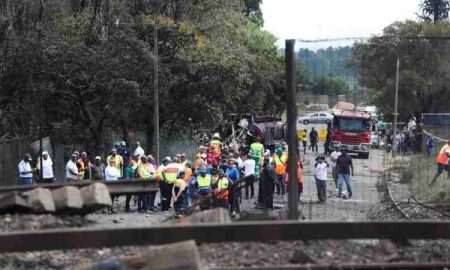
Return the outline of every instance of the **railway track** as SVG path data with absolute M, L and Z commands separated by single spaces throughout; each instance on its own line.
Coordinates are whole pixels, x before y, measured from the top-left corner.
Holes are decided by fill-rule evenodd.
M 88 186 L 94 183 L 102 183 L 106 185 L 111 195 L 115 195 L 138 194 L 147 193 L 150 191 L 158 191 L 158 183 L 153 181 L 145 181 L 134 179 L 136 180 L 129 180 L 107 181 L 93 181 L 71 182 L 59 183 L 41 184 L 37 184 L 25 186 L 24 185 L 16 186 L 12 186 L 0 187 L 0 196 L 6 193 L 17 191 L 18 192 L 23 192 L 38 188 L 55 189 L 68 186 L 74 186 L 80 188 Z
M 344 264 L 322 265 L 302 265 L 282 266 L 260 267 L 250 267 L 246 268 L 242 267 L 216 268 L 210 268 L 207 270 L 376 270 L 397 269 L 402 270 L 427 269 L 450 269 L 450 262 L 429 262 L 425 263 L 385 263 L 363 264 Z
M 220 224 L 168 225 L 163 225 L 148 227 L 119 228 L 46 230 L 36 231 L 23 231 L 4 233 L 0 233 L 0 252 L 4 252 L 75 249 L 138 245 L 164 244 L 188 240 L 194 240 L 199 243 L 238 242 L 291 241 L 297 240 L 350 239 L 391 239 L 395 240 L 416 239 L 450 239 L 450 222 L 429 221 L 419 222 L 314 222 L 278 221 L 276 222 L 240 222 L 228 224 Z

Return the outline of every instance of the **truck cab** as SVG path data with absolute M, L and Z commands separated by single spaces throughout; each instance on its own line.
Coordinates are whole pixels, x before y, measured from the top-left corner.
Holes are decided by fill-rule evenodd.
M 356 153 L 363 158 L 368 159 L 369 157 L 371 146 L 371 130 L 372 122 L 370 114 L 364 111 L 339 111 L 334 113 L 334 117 L 332 123 L 332 133 L 331 137 L 330 148 L 334 149 L 338 148 L 345 149 L 350 153 Z

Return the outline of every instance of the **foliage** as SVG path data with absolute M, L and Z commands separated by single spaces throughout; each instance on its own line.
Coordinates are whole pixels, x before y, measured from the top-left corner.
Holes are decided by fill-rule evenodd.
M 1 131 L 16 136 L 27 136 L 36 140 L 38 125 L 38 95 L 43 97 L 44 124 L 45 134 L 64 142 L 83 143 L 99 152 L 105 151 L 106 140 L 111 133 L 120 134 L 125 141 L 131 131 L 146 131 L 150 145 L 153 132 L 153 77 L 154 47 L 153 36 L 156 23 L 158 30 L 160 110 L 162 131 L 169 134 L 182 132 L 191 134 L 212 128 L 228 113 L 245 112 L 257 114 L 281 112 L 283 95 L 283 65 L 275 44 L 275 38 L 261 29 L 261 24 L 253 18 L 258 15 L 260 1 L 231 0 L 227 1 L 201 0 L 160 1 L 140 0 L 136 1 L 114 0 L 95 1 L 73 0 L 23 1 L 0 1 L 0 113 L 4 122 Z M 28 125 L 14 125 L 19 121 L 24 121 Z
M 426 22 L 432 22 L 436 23 L 438 22 L 447 20 L 449 16 L 450 4 L 449 0 L 422 0 L 420 7 L 422 14 L 418 15 L 420 19 Z
M 450 55 L 448 40 L 438 37 L 448 37 L 450 33 L 450 23 L 433 24 L 408 21 L 406 22 L 397 22 L 384 29 L 382 37 L 372 37 L 367 43 L 359 44 L 354 49 L 352 64 L 360 70 L 361 84 L 373 90 L 372 100 L 388 117 L 393 115 L 396 66 L 397 53 L 400 59 L 399 109 L 400 119 L 405 121 L 413 114 L 417 115 L 426 112 L 448 112 L 448 104 L 450 97 L 449 85 Z

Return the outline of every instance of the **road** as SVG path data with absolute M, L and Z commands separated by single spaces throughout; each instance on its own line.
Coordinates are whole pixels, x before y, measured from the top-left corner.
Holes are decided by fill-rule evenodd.
M 327 185 L 327 193 L 328 197 L 326 203 L 318 203 L 315 181 L 313 176 L 314 170 L 314 161 L 318 154 L 307 150 L 307 154 L 303 158 L 305 159 L 304 166 L 304 192 L 301 196 L 301 200 L 300 207 L 306 220 L 311 220 L 315 221 L 322 220 L 345 220 L 349 221 L 356 220 L 363 220 L 367 219 L 367 214 L 372 206 L 380 202 L 382 196 L 377 190 L 376 186 L 378 179 L 378 173 L 370 173 L 371 170 L 376 171 L 381 167 L 383 158 L 383 151 L 374 149 L 371 153 L 369 160 L 354 158 L 355 176 L 351 178 L 351 183 L 354 194 L 351 199 L 345 200 L 336 197 L 337 193 L 331 175 L 331 167 L 329 170 Z M 141 214 L 133 210 L 129 213 L 123 212 L 124 202 L 122 197 L 116 204 L 117 214 L 103 214 L 99 213 L 87 216 L 90 220 L 94 221 L 95 226 L 100 226 L 102 227 L 136 225 L 143 226 L 164 222 L 172 216 L 160 212 Z M 244 200 L 240 210 L 249 211 L 259 211 L 254 208 L 256 199 Z M 274 200 L 274 204 L 287 205 L 287 195 L 283 197 L 275 195 Z M 325 125 L 317 124 L 305 126 L 301 124 L 299 128 L 307 128 L 309 133 L 312 127 L 318 130 L 326 127 Z M 323 153 L 323 144 L 319 144 L 319 153 Z M 158 193 L 157 200 L 157 204 L 160 197 Z

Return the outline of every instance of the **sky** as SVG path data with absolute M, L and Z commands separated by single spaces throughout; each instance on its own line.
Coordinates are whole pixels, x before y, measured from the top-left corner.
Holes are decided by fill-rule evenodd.
M 304 39 L 309 40 L 351 37 L 368 37 L 382 33 L 383 28 L 395 21 L 403 21 L 407 19 L 416 20 L 419 7 L 420 0 L 263 0 L 262 8 L 265 24 L 264 28 L 276 36 L 279 40 L 278 45 L 284 48 L 284 39 Z M 314 49 L 318 47 L 339 46 L 344 46 L 353 43 L 353 41 L 337 41 L 335 42 L 323 42 L 310 44 L 297 42 L 297 46 Z

